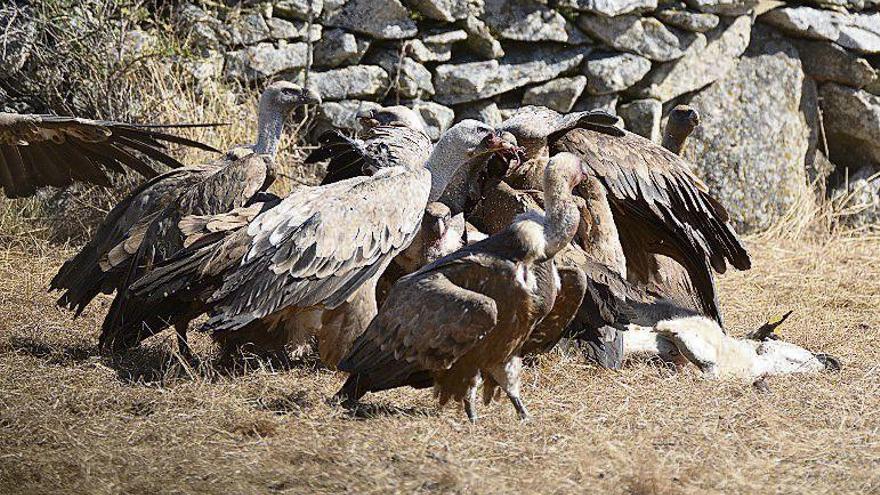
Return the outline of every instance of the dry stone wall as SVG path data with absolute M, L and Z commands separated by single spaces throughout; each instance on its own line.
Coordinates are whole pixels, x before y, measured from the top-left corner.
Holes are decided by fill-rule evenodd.
M 202 3 L 194 0 L 176 6 L 174 24 L 191 49 L 196 74 L 206 79 L 220 77 L 253 86 L 270 79 L 308 80 L 324 97 L 318 127 L 356 128 L 356 113 L 379 105 L 400 103 L 416 107 L 434 138 L 460 118 L 477 118 L 495 125 L 523 104 L 544 105 L 562 111 L 602 109 L 619 114 L 627 128 L 658 142 L 664 116 L 676 103 L 690 103 L 700 111 L 703 121 L 685 152 L 696 172 L 728 207 L 741 230 L 767 228 L 814 182 L 829 186 L 832 195 L 857 197 L 866 204 L 854 221 L 871 222 L 880 217 L 880 181 L 873 176 L 880 168 L 880 0 L 817 0 L 794 2 L 743 0 L 688 0 L 681 2 L 646 0 L 288 0 Z

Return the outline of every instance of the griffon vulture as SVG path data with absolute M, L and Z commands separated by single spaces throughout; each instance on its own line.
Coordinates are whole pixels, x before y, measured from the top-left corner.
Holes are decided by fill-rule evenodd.
M 268 86 L 261 96 L 258 123 L 258 138 L 250 153 L 236 159 L 230 158 L 203 165 L 176 169 L 154 178 L 141 186 L 111 210 L 94 236 L 78 254 L 64 264 L 51 282 L 50 290 L 64 290 L 57 304 L 75 311 L 77 316 L 99 292 L 117 293 L 103 324 L 100 340 L 102 348 L 116 350 L 135 346 L 158 329 L 139 325 L 125 319 L 128 286 L 152 267 L 184 247 L 184 235 L 178 227 L 179 221 L 187 215 L 207 215 L 220 214 L 246 205 L 275 180 L 274 159 L 284 122 L 291 111 L 300 105 L 320 103 L 320 99 L 315 92 L 281 80 Z M 185 339 L 186 322 L 178 322 L 177 328 L 181 353 L 189 354 Z
M 45 186 L 63 187 L 75 182 L 85 182 L 106 186 L 111 184 L 106 172 L 121 173 L 128 167 L 149 179 L 158 175 L 147 158 L 175 168 L 183 166 L 164 151 L 166 142 L 180 144 L 216 152 L 214 148 L 189 139 L 162 132 L 162 128 L 180 128 L 210 126 L 215 124 L 176 124 L 156 126 L 48 115 L 0 113 L 0 185 L 9 199 L 32 196 L 38 188 Z
M 531 212 L 521 215 L 501 232 L 440 259 L 401 279 L 393 286 L 379 313 L 338 366 L 351 374 L 337 395 L 339 400 L 352 405 L 366 393 L 408 385 L 419 388 L 434 386 L 441 405 L 451 399 L 463 402 L 468 419 L 476 421 L 476 390 L 483 379 L 484 400 L 491 401 L 498 386 L 505 392 L 521 418 L 528 416 L 520 397 L 520 349 L 534 327 L 552 308 L 559 284 L 553 260 L 555 254 L 571 242 L 580 221 L 571 193 L 584 174 L 579 158 L 570 154 L 557 154 L 548 164 L 544 181 L 546 214 Z
M 179 321 L 208 310 L 210 318 L 201 329 L 208 331 L 229 351 L 252 341 L 264 348 L 295 343 L 305 336 L 317 335 L 322 361 L 333 368 L 376 313 L 375 283 L 392 259 L 411 243 L 419 228 L 427 203 L 437 199 L 456 170 L 482 155 L 509 149 L 514 145 L 502 141 L 488 125 L 467 119 L 450 128 L 438 141 L 426 163 L 405 163 L 381 167 L 371 176 L 360 176 L 321 186 L 296 188 L 284 201 L 260 214 L 243 227 L 229 231 L 218 241 L 198 244 L 149 273 L 132 288 L 138 304 L 129 306 L 134 313 L 125 320 L 133 324 L 143 319 L 148 326 L 161 328 L 168 321 Z

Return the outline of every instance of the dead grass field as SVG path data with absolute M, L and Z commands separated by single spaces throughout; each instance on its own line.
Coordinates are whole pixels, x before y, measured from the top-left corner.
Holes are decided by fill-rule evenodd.
M 638 363 L 620 372 L 601 372 L 569 358 L 553 354 L 528 371 L 524 397 L 534 417 L 521 425 L 506 402 L 482 408 L 481 423 L 472 427 L 458 408 L 437 410 L 429 393 L 404 390 L 366 397 L 375 407 L 369 418 L 355 418 L 324 403 L 341 383 L 341 375 L 305 367 L 283 372 L 255 371 L 233 379 L 202 370 L 191 377 L 173 361 L 171 337 L 160 337 L 135 354 L 116 363 L 95 353 L 96 329 L 106 306 L 96 305 L 76 322 L 54 307 L 44 288 L 65 254 L 39 243 L 0 250 L 0 493 L 584 493 L 880 493 L 880 240 L 838 239 L 821 243 L 750 241 L 756 267 L 749 272 L 720 277 L 722 303 L 730 325 L 738 334 L 787 308 L 796 311 L 780 332 L 791 341 L 841 357 L 845 368 L 841 373 L 770 378 L 770 393 L 761 393 L 747 384 L 711 381 Z M 203 337 L 197 348 L 205 356 L 211 348 Z

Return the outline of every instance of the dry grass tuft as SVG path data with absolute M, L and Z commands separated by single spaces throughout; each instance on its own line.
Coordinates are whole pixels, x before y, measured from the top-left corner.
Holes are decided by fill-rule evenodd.
M 436 409 L 430 393 L 401 390 L 366 397 L 366 408 L 354 415 L 327 404 L 343 377 L 311 365 L 278 372 L 266 366 L 233 377 L 215 372 L 208 363 L 189 370 L 174 355 L 171 335 L 158 335 L 138 351 L 114 360 L 100 355 L 95 348 L 96 332 L 108 301 L 104 298 L 76 321 L 53 306 L 44 286 L 68 251 L 22 244 L 0 252 L 0 493 L 68 492 L 403 493 L 585 493 L 683 494 L 711 492 L 880 492 L 880 385 L 878 340 L 880 293 L 880 240 L 837 236 L 820 242 L 759 239 L 749 243 L 755 256 L 754 270 L 720 276 L 722 304 L 730 324 L 738 333 L 751 329 L 769 316 L 792 308 L 795 314 L 781 330 L 786 339 L 839 356 L 845 365 L 841 373 L 772 378 L 768 394 L 740 382 L 707 382 L 692 372 L 679 373 L 641 363 L 616 373 L 599 371 L 563 355 L 549 355 L 527 371 L 524 396 L 535 417 L 521 425 L 506 402 L 481 408 L 481 423 L 471 427 L 457 408 Z M 195 349 L 207 363 L 213 348 L 203 336 L 195 336 Z

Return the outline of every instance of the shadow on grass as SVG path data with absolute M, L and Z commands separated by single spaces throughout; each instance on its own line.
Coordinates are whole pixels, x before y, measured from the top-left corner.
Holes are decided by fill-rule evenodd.
M 351 419 L 362 420 L 371 419 L 381 417 L 435 417 L 439 416 L 439 411 L 433 408 L 407 407 L 400 407 L 388 404 L 359 403 L 354 405 L 340 405 L 337 407 L 343 407 Z

